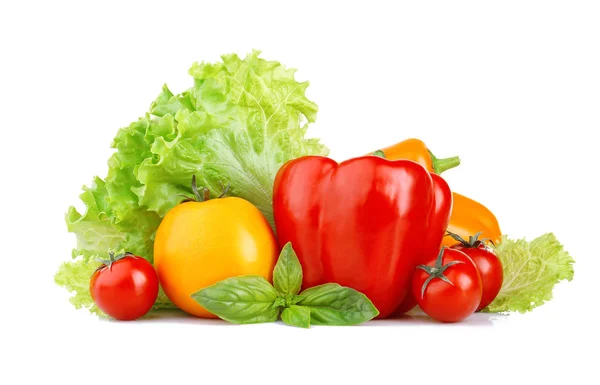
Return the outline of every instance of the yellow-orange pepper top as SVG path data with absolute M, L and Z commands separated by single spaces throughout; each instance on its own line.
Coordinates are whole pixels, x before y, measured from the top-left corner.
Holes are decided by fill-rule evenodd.
M 478 232 L 482 232 L 481 238 L 488 238 L 496 244 L 500 242 L 501 232 L 498 222 L 494 214 L 486 207 L 477 201 L 453 192 L 453 206 L 450 221 L 447 230 L 460 236 L 465 239 Z M 418 162 L 430 171 L 439 174 L 460 164 L 459 157 L 454 157 L 442 159 L 437 159 L 427 147 L 424 142 L 418 139 L 412 138 L 400 142 L 376 152 L 381 151 L 386 158 L 391 160 L 402 159 L 408 159 Z M 450 237 L 445 237 L 441 245 L 450 246 L 457 242 Z
M 460 164 L 460 160 L 458 156 L 448 158 L 440 159 L 434 156 L 432 152 L 428 149 L 423 141 L 415 138 L 411 138 L 395 144 L 381 150 L 386 158 L 391 160 L 402 159 L 407 159 L 415 161 L 424 166 L 429 172 L 433 172 L 439 174 Z

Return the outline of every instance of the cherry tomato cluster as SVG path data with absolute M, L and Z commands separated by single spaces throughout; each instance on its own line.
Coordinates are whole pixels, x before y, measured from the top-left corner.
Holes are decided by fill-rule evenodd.
M 419 265 L 412 276 L 411 294 L 414 300 L 425 313 L 434 319 L 444 322 L 457 322 L 463 320 L 475 312 L 483 309 L 493 301 L 500 291 L 503 280 L 503 273 L 502 264 L 491 248 L 486 245 L 485 239 L 479 240 L 479 233 L 472 236 L 466 241 L 455 234 L 448 233 L 459 242 L 450 247 L 442 247 L 437 257 L 425 264 Z

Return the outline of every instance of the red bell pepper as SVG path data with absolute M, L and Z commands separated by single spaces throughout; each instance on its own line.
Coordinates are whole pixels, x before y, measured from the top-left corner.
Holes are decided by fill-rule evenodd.
M 340 164 L 327 157 L 307 156 L 287 162 L 279 171 L 274 182 L 273 206 L 279 245 L 291 242 L 303 266 L 305 288 L 331 282 L 356 289 L 368 296 L 380 312 L 379 319 L 391 314 L 403 300 L 409 288 L 409 279 L 415 267 L 425 256 L 436 257 L 450 216 L 452 197 L 449 187 L 441 177 L 431 174 L 422 165 L 409 160 L 390 161 L 376 156 L 365 156 L 348 160 Z
M 451 218 L 451 214 L 453 206 L 453 194 L 444 179 L 437 174 L 431 173 L 434 184 L 435 196 L 435 205 L 430 218 L 429 230 L 427 234 L 428 239 L 424 242 L 425 248 L 421 257 L 420 255 L 418 264 L 426 264 L 435 255 L 439 254 L 440 246 L 442 242 Z M 402 302 L 394 312 L 395 315 L 400 315 L 407 312 L 412 309 L 417 305 L 417 301 L 412 294 L 409 286 Z

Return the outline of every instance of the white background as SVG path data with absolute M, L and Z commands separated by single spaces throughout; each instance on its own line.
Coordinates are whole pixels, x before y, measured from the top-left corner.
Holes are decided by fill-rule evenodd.
M 0 268 L 1 355 L 0 383 L 122 384 L 245 383 L 421 383 L 541 383 L 552 380 L 591 384 L 596 375 L 598 335 L 598 188 L 598 130 L 600 122 L 600 9 L 595 1 L 463 1 L 384 3 L 370 0 L 362 2 L 239 2 L 146 2 L 142 4 L 97 2 L 3 2 L 0 8 L 0 130 L 2 261 Z M 496 213 L 505 234 L 530 239 L 552 230 L 577 261 L 574 281 L 557 286 L 553 301 L 525 315 L 479 316 L 460 324 L 442 325 L 422 319 L 372 322 L 359 327 L 295 329 L 278 324 L 243 326 L 193 319 L 154 319 L 130 323 L 107 322 L 71 308 L 66 291 L 53 285 L 53 276 L 60 263 L 69 258 L 75 236 L 67 233 L 63 217 L 69 205 L 78 204 L 79 189 L 95 175 L 105 176 L 111 141 L 117 129 L 140 117 L 166 82 L 176 93 L 192 85 L 187 70 L 194 60 L 216 61 L 223 53 L 247 54 L 252 48 L 261 49 L 264 57 L 298 69 L 297 79 L 311 81 L 308 94 L 321 108 L 310 133 L 321 138 L 332 150 L 331 156 L 339 160 L 413 137 L 422 138 L 438 156 L 461 155 L 462 166 L 444 174 L 454 190 L 480 200 Z

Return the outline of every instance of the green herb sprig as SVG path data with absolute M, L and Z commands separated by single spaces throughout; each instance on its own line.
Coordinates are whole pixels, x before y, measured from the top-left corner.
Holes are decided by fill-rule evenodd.
M 311 325 L 332 325 L 341 326 L 356 325 L 371 320 L 380 313 L 370 300 L 363 294 L 353 289 L 334 283 L 329 283 L 306 289 L 300 293 L 303 277 L 302 266 L 289 241 L 282 250 L 273 272 L 273 285 L 262 276 L 248 275 L 228 278 L 200 290 L 192 295 L 193 299 L 206 309 L 226 321 L 238 324 L 246 324 L 274 322 L 280 318 L 286 324 L 307 329 Z

